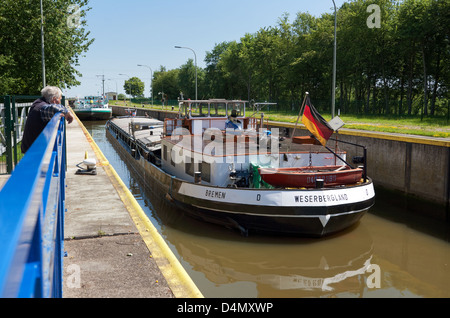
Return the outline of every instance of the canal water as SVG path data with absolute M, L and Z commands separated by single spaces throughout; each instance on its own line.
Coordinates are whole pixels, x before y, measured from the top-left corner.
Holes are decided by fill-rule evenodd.
M 320 239 L 257 236 L 243 237 L 238 233 L 221 227 L 194 220 L 169 207 L 164 198 L 153 195 L 151 190 L 138 183 L 137 178 L 107 140 L 104 122 L 83 122 L 97 144 L 139 203 L 205 297 L 228 298 L 288 298 L 311 297 L 367 298 L 379 297 L 390 298 L 428 297 L 450 298 L 450 224 L 428 219 L 408 211 L 397 204 L 399 200 L 392 195 L 376 189 L 377 196 L 375 205 L 356 226 L 336 235 Z

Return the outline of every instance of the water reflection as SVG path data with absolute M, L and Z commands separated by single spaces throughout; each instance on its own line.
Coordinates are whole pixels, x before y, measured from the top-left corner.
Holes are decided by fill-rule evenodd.
M 353 235 L 345 235 L 338 238 L 338 245 L 343 244 L 346 248 L 342 250 L 322 241 L 291 240 L 288 244 L 284 238 L 278 242 L 274 241 L 266 242 L 259 240 L 252 242 L 235 242 L 231 244 L 225 240 L 210 240 L 206 242 L 197 240 L 177 240 L 177 234 L 170 237 L 176 240 L 175 247 L 192 268 L 203 273 L 209 281 L 217 285 L 238 282 L 250 282 L 255 284 L 256 290 L 252 296 L 263 297 L 316 297 L 353 289 L 355 293 L 360 293 L 360 282 L 370 266 L 372 255 L 372 246 L 369 236 L 358 230 L 362 236 L 360 241 L 350 247 L 346 244 L 354 243 L 354 239 L 360 238 Z
M 151 207 L 152 217 L 162 222 L 161 232 L 192 271 L 200 272 L 208 282 L 204 288 L 212 284 L 216 289 L 221 286 L 242 282 L 254 284 L 254 289 L 251 294 L 246 294 L 239 297 L 317 297 L 352 290 L 356 294 L 360 294 L 361 281 L 365 284 L 367 273 L 370 268 L 373 251 L 373 241 L 365 226 L 360 224 L 337 235 L 319 240 L 304 238 L 252 236 L 247 238 L 242 237 L 236 232 L 214 225 L 198 221 L 184 215 L 167 201 L 162 199 L 163 195 L 154 191 L 149 187 L 140 187 L 142 180 L 135 182 L 141 178 L 131 171 L 130 187 L 133 193 L 145 192 L 146 206 Z M 208 290 L 208 294 L 216 292 L 212 289 Z
M 166 200 L 163 193 L 159 193 L 124 163 L 106 139 L 103 124 L 91 125 L 86 122 L 86 126 L 105 155 L 136 198 L 153 223 L 158 229 L 202 292 L 207 297 L 408 297 L 450 297 L 450 259 L 449 224 L 422 219 L 393 206 L 387 196 L 377 195 L 377 203 L 361 221 L 350 229 L 330 237 L 318 239 L 254 236 L 245 238 L 233 231 L 186 217 Z M 419 228 L 424 228 L 433 235 L 424 234 Z

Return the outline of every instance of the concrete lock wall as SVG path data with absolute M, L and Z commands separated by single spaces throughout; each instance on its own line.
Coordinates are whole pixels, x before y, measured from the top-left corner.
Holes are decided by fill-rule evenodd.
M 375 185 L 403 194 L 409 209 L 440 219 L 448 219 L 449 204 L 450 155 L 450 141 L 423 137 L 350 130 L 341 130 L 331 138 L 366 146 L 367 150 L 367 175 L 373 179 Z M 363 151 L 360 147 L 339 143 L 340 149 L 347 152 L 347 162 L 352 163 L 352 157 L 363 155 Z M 308 131 L 301 129 L 297 135 L 309 135 Z M 335 142 L 329 141 L 329 146 L 333 146 Z
M 339 134 L 339 139 L 359 144 L 366 145 L 368 153 L 367 163 L 368 169 L 368 174 L 375 182 L 382 186 L 402 191 L 408 194 L 413 194 L 445 205 L 448 200 L 448 172 L 449 148 L 437 145 L 414 143 L 410 141 L 394 140 L 384 139 L 383 136 L 362 137 Z M 356 155 L 361 155 L 361 151 L 354 146 L 342 145 L 342 148 L 347 151 L 349 160 Z
M 391 190 L 397 191 L 410 201 L 408 206 L 421 212 L 440 219 L 448 219 L 450 200 L 450 188 L 449 184 L 450 176 L 450 140 L 441 138 L 432 138 L 399 134 L 393 134 L 342 129 L 331 137 L 340 140 L 366 146 L 367 150 L 367 175 L 373 179 L 375 185 Z M 137 108 L 137 116 L 149 116 L 161 120 L 165 118 L 174 118 L 178 113 L 169 111 L 160 111 Z M 364 155 L 361 147 L 339 143 L 339 148 L 347 152 L 347 162 L 352 163 L 352 157 Z M 272 123 L 268 124 L 272 128 L 279 128 L 280 132 L 287 128 L 292 133 L 295 124 L 285 123 Z M 113 115 L 118 116 L 127 115 L 126 108 L 113 105 Z M 295 131 L 295 136 L 306 136 L 310 133 L 300 124 Z M 334 141 L 329 140 L 328 146 L 334 148 Z

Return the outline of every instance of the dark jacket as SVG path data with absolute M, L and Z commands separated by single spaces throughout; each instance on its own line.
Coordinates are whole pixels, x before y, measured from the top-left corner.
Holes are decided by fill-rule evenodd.
M 29 148 L 30 148 L 32 144 L 39 135 L 44 129 L 47 123 L 41 119 L 40 109 L 44 106 L 49 104 L 42 98 L 40 98 L 33 102 L 33 103 L 28 114 L 22 139 L 21 149 L 24 154 Z

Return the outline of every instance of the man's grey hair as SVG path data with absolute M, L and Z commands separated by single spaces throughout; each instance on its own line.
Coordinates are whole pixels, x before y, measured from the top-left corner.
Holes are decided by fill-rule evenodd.
M 63 97 L 62 96 L 62 92 L 60 88 L 53 86 L 46 86 L 46 87 L 42 89 L 41 93 L 43 98 L 49 103 L 51 102 L 51 101 L 54 97 L 59 98 Z

